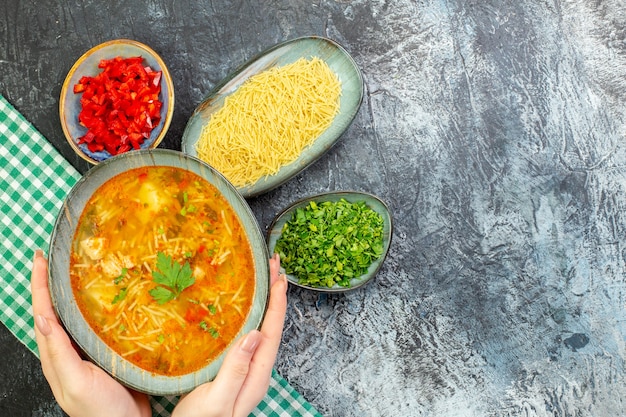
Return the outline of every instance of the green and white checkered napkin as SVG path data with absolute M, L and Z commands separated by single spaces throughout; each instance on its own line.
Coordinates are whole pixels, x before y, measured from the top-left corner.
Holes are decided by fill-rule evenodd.
M 0 237 L 0 319 L 14 335 L 38 356 L 34 333 L 29 279 L 34 250 L 39 248 L 47 250 L 55 220 L 64 198 L 81 176 L 32 125 L 8 103 L 4 97 L 0 96 L 0 203 L 1 210 Z M 257 416 L 321 416 L 318 412 L 274 370 L 267 395 L 252 415 Z M 169 416 L 178 397 L 152 397 L 153 416 Z

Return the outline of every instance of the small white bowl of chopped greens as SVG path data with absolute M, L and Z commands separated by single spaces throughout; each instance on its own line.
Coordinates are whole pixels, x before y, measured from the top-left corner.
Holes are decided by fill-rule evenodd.
M 276 216 L 268 231 L 267 240 L 270 253 L 278 253 L 281 258 L 281 272 L 285 273 L 290 283 L 303 288 L 326 292 L 342 292 L 359 288 L 374 278 L 381 267 L 388 252 L 393 232 L 393 222 L 388 206 L 380 199 L 372 194 L 355 191 L 339 191 L 320 194 L 298 200 Z

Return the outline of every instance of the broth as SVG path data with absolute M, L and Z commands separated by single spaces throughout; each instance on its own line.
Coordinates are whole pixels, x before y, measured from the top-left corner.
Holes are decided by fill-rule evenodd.
M 73 239 L 70 262 L 70 279 L 78 306 L 85 319 L 100 338 L 118 354 L 145 370 L 158 374 L 174 376 L 198 370 L 222 353 L 240 331 L 251 308 L 255 285 L 254 264 L 249 242 L 238 217 L 228 202 L 214 186 L 194 173 L 178 168 L 158 166 L 133 169 L 118 175 L 102 185 L 86 204 Z

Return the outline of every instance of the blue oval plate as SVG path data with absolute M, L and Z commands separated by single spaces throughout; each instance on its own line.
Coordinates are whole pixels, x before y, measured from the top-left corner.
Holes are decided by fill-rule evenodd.
M 313 36 L 294 39 L 277 45 L 261 53 L 240 67 L 218 84 L 195 110 L 187 124 L 182 139 L 182 151 L 197 158 L 196 146 L 204 126 L 210 120 L 211 116 L 223 106 L 225 98 L 236 91 L 248 78 L 274 67 L 280 67 L 294 62 L 301 58 L 309 59 L 316 57 L 326 62 L 339 78 L 342 88 L 339 112 L 329 127 L 293 162 L 282 167 L 276 174 L 261 178 L 254 184 L 237 188 L 244 197 L 252 197 L 268 191 L 284 183 L 313 163 L 334 145 L 353 120 L 361 105 L 363 94 L 363 79 L 360 71 L 353 59 L 338 43 L 326 38 Z
M 393 220 L 388 206 L 380 199 L 372 194 L 354 191 L 339 191 L 319 194 L 299 200 L 294 203 L 280 213 L 276 217 L 270 226 L 267 236 L 267 242 L 270 254 L 273 254 L 276 243 L 281 235 L 284 224 L 290 220 L 295 210 L 306 207 L 312 201 L 319 203 L 327 201 L 335 202 L 344 199 L 349 202 L 353 203 L 358 202 L 364 202 L 367 206 L 381 215 L 383 219 L 383 252 L 379 258 L 370 265 L 367 272 L 363 275 L 352 279 L 349 287 L 345 287 L 338 285 L 331 287 L 324 287 L 310 286 L 299 283 L 297 277 L 286 273 L 288 281 L 292 284 L 304 288 L 324 292 L 343 292 L 355 289 L 361 287 L 374 278 L 381 267 L 387 255 L 391 243 L 393 231 Z M 281 274 L 286 272 L 281 266 Z

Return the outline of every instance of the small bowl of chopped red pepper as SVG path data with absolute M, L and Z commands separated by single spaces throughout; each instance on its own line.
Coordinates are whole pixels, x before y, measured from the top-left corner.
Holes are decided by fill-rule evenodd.
M 155 148 L 163 139 L 170 125 L 174 104 L 174 92 L 172 79 L 164 62 L 154 50 L 136 40 L 118 39 L 95 46 L 80 57 L 70 70 L 63 84 L 60 99 L 60 116 L 62 128 L 70 145 L 82 158 L 93 164 L 97 164 L 113 156 L 133 150 Z

